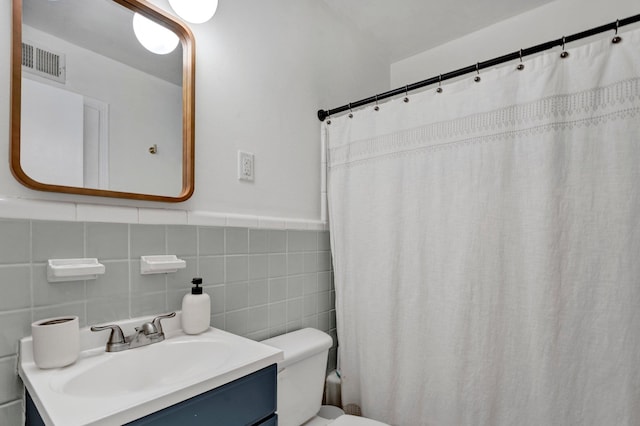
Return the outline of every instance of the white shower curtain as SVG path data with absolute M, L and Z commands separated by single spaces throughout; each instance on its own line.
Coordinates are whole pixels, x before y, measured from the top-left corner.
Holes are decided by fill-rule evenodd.
M 519 425 L 543 426 L 592 425 L 640 425 L 640 31 L 622 33 L 623 43 L 612 45 L 610 36 L 574 49 L 562 60 L 557 50 L 525 62 L 524 70 L 516 71 L 516 63 L 480 74 L 481 82 L 475 83 L 472 76 L 444 87 L 439 95 L 434 88 L 380 105 L 378 112 L 369 107 L 354 112 L 354 118 L 335 117 L 322 130 L 327 143 L 329 208 L 336 288 L 336 303 L 343 404 L 349 409 L 360 406 L 363 415 L 396 425 Z

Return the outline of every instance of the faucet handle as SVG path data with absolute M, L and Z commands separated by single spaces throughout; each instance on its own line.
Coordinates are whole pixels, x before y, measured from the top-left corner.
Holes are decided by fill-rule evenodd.
M 117 325 L 106 325 L 104 326 L 92 326 L 90 330 L 96 332 L 98 331 L 109 330 L 110 328 L 111 332 L 110 337 L 108 343 L 124 343 L 125 341 L 124 335 L 121 328 Z
M 135 327 L 135 332 L 140 332 L 147 336 L 150 335 L 158 333 L 158 329 L 153 323 L 149 322 L 148 322 L 143 324 L 139 327 Z
M 109 352 L 114 352 L 126 349 L 127 344 L 123 333 L 121 328 L 117 325 L 107 325 L 103 326 L 92 326 L 90 330 L 96 332 L 98 331 L 109 330 L 110 328 L 111 332 L 109 338 L 106 344 L 106 350 Z
M 163 333 L 161 322 L 162 319 L 172 318 L 176 316 L 176 312 L 172 312 L 172 313 L 161 315 L 153 319 L 152 323 L 155 327 L 158 333 Z

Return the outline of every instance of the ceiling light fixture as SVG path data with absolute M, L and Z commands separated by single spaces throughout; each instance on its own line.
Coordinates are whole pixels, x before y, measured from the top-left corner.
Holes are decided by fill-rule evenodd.
M 164 55 L 173 51 L 178 44 L 179 40 L 178 36 L 170 30 L 163 26 L 158 24 L 135 12 L 133 19 L 133 26 L 134 32 L 139 42 L 148 50 L 156 54 Z
M 190 23 L 198 24 L 203 23 L 211 19 L 214 15 L 218 6 L 218 0 L 169 0 L 169 3 L 172 8 L 181 18 Z

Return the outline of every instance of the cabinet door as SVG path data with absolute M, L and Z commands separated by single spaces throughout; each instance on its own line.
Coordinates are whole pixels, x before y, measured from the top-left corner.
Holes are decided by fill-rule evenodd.
M 272 416 L 267 419 L 256 425 L 254 426 L 276 426 L 278 425 L 277 414 L 273 414 Z
M 264 369 L 202 394 L 132 422 L 128 425 L 142 426 L 140 425 L 167 426 L 229 426 L 262 425 L 263 420 L 271 420 L 275 411 L 277 398 L 276 389 L 276 379 L 277 369 L 275 364 Z M 277 424 L 277 418 L 274 423 L 263 423 L 270 426 Z
M 25 388 L 25 426 L 46 426 L 38 411 L 28 391 Z

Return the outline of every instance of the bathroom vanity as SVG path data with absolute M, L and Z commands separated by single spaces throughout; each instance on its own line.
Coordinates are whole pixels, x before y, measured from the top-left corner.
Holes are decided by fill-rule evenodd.
M 277 368 L 275 364 L 271 366 L 195 397 L 183 402 L 144 417 L 128 424 L 133 426 L 150 425 L 257 425 L 264 426 L 277 424 L 276 409 L 276 378 Z
M 276 365 L 272 365 L 254 373 L 204 393 L 126 424 L 131 426 L 154 425 L 219 425 L 223 426 L 238 425 L 273 426 L 277 425 L 276 404 Z M 30 395 L 26 393 L 26 426 L 32 426 L 45 425 Z
M 104 347 L 108 333 L 92 333 L 87 329 L 81 330 L 81 352 L 78 361 L 69 367 L 46 370 L 39 369 L 34 363 L 30 336 L 20 341 L 19 373 L 26 387 L 27 425 L 111 425 L 116 424 L 149 425 L 276 425 L 276 363 L 284 358 L 281 350 L 213 328 L 199 335 L 187 337 L 179 328 L 179 316 L 164 322 L 166 339 L 160 343 L 116 353 L 105 352 Z M 150 319 L 139 318 L 118 323 L 125 332 Z

